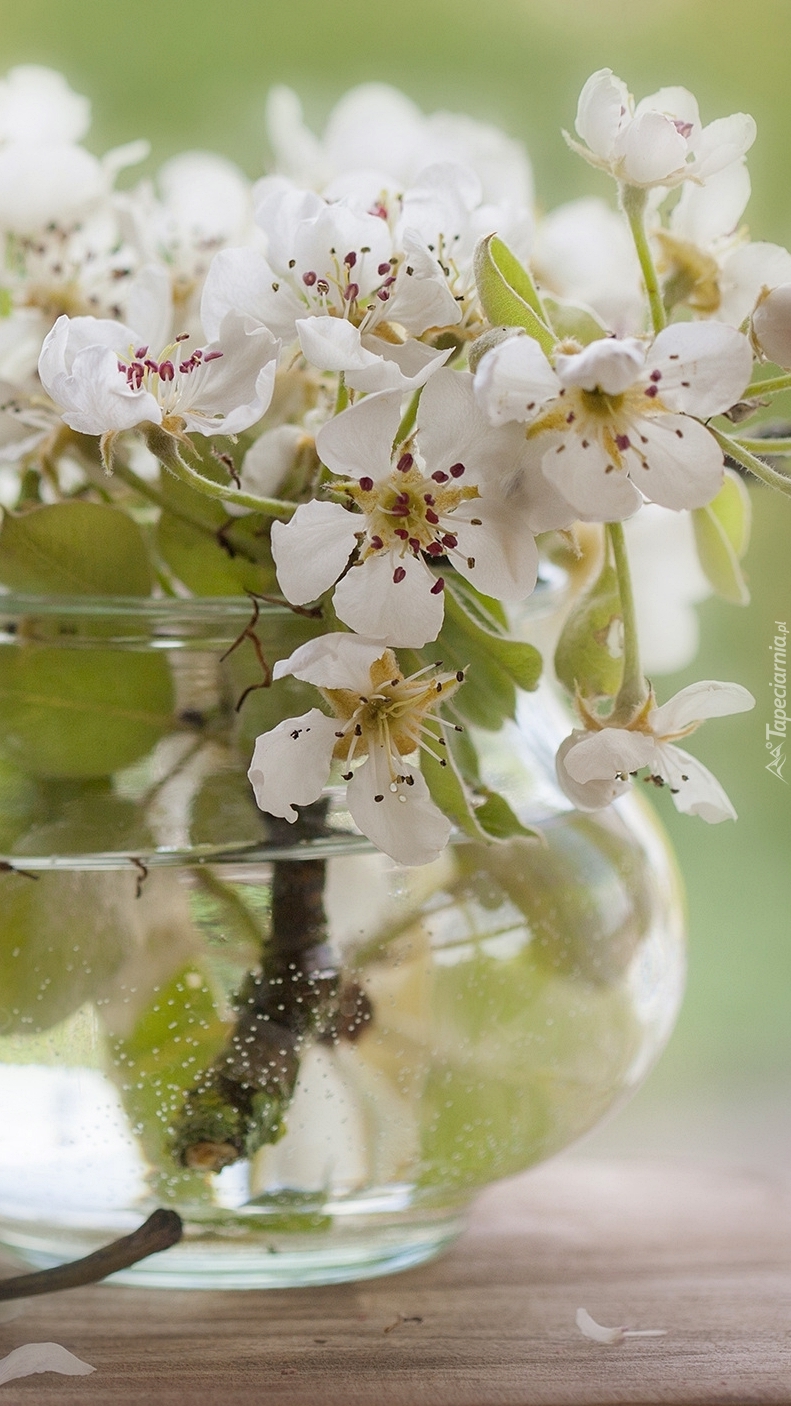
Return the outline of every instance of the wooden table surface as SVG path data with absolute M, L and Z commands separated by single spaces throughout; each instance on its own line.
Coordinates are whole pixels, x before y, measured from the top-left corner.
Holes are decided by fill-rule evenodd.
M 469 1231 L 445 1257 L 421 1268 L 361 1284 L 286 1291 L 154 1292 L 103 1285 L 27 1302 L 19 1318 L 0 1324 L 0 1356 L 27 1341 L 56 1340 L 97 1368 L 91 1377 L 36 1376 L 0 1386 L 0 1406 L 92 1406 L 445 1406 L 629 1406 L 791 1403 L 791 1183 L 750 1171 L 715 1170 L 677 1162 L 607 1162 L 564 1159 L 491 1189 L 478 1202 Z M 633 1338 L 611 1348 L 586 1340 L 574 1324 L 579 1306 L 607 1325 L 668 1329 L 664 1338 Z

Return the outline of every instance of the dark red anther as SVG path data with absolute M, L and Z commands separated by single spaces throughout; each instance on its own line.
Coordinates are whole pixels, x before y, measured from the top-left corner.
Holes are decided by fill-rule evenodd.
M 203 358 L 204 364 L 219 358 L 223 356 L 223 352 L 218 350 L 205 353 Z M 195 354 L 196 358 L 200 357 L 197 351 Z
M 379 265 L 377 271 L 380 276 L 387 276 L 390 272 L 390 266 L 389 262 L 384 262 Z
M 381 550 L 384 545 L 382 538 L 377 535 L 373 535 L 369 540 L 371 547 L 375 550 Z
M 409 534 L 407 530 L 403 528 L 395 528 L 394 531 L 394 535 L 400 539 L 404 541 L 408 541 Z
M 362 476 L 359 481 L 359 485 L 360 489 L 366 492 L 371 491 L 374 486 L 374 480 L 369 476 Z
M 658 393 L 658 389 L 657 384 L 653 383 L 645 388 L 644 394 L 650 398 L 655 398 Z
M 303 283 L 308 287 L 313 287 L 317 281 L 317 274 L 313 271 L 307 271 L 302 276 Z
M 623 452 L 627 450 L 631 447 L 629 437 L 626 435 L 616 435 L 615 440 L 616 445 L 619 451 Z
M 321 278 L 316 284 L 316 288 L 318 293 L 323 296 L 327 295 L 330 290 L 330 286 L 326 279 Z
M 146 345 L 137 349 L 134 354 L 136 358 L 142 359 L 147 356 L 148 350 L 148 346 Z
M 414 463 L 414 459 L 411 453 L 404 453 L 399 459 L 396 466 L 398 471 L 406 473 L 411 469 Z M 406 495 L 401 495 L 399 496 L 403 497 Z
M 440 520 L 436 512 L 427 508 L 425 514 L 426 521 L 433 525 L 438 525 Z
M 461 463 L 456 463 L 450 467 L 449 472 L 452 478 L 456 479 L 462 476 L 465 471 L 465 466 Z
M 458 539 L 452 534 L 444 534 L 441 540 L 443 544 L 446 548 L 453 549 L 458 545 Z
M 344 291 L 344 298 L 348 301 L 354 301 L 359 295 L 360 290 L 358 284 L 351 282 L 346 287 Z
M 384 289 L 380 289 L 376 295 L 379 300 L 383 302 L 387 302 L 390 298 L 390 294 L 388 290 Z
M 425 493 L 423 496 L 424 501 L 427 506 L 433 506 L 435 502 L 433 495 L 429 493 Z
M 408 540 L 408 544 L 416 555 L 419 551 L 421 546 L 420 542 L 417 538 L 411 537 Z
M 397 584 L 401 583 L 406 577 L 406 570 L 402 567 L 397 567 L 393 574 L 393 582 Z
M 176 336 L 175 341 L 178 343 L 180 343 L 190 339 L 190 334 L 185 332 Z
M 143 364 L 146 368 L 155 373 L 158 371 L 158 363 L 154 360 L 150 358 L 146 358 Z
M 431 474 L 431 479 L 439 483 L 444 483 L 448 481 L 448 475 L 442 471 L 438 471 Z
M 434 556 L 444 555 L 444 549 L 440 542 L 434 541 L 425 548 L 427 554 Z
M 160 379 L 164 381 L 169 382 L 173 380 L 175 375 L 175 368 L 171 361 L 167 360 L 160 363 L 158 370 Z
M 430 594 L 440 594 L 444 588 L 444 579 L 440 576 L 430 590 Z
M 353 268 L 356 264 L 357 260 L 357 253 L 351 250 L 344 258 L 344 265 L 349 269 Z
M 661 370 L 655 369 L 650 373 L 650 381 L 657 383 L 662 379 L 662 375 Z

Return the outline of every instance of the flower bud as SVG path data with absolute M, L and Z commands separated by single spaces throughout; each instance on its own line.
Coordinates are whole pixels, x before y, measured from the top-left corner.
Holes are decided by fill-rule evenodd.
M 758 351 L 768 360 L 784 368 L 791 368 L 791 283 L 787 283 L 764 293 L 760 299 L 751 319 L 752 340 Z

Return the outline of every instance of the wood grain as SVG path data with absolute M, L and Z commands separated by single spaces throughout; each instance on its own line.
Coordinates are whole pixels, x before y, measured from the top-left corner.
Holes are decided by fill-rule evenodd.
M 489 1190 L 476 1206 L 469 1232 L 444 1258 L 417 1270 L 356 1285 L 268 1292 L 151 1292 L 103 1285 L 28 1302 L 19 1318 L 0 1324 L 0 1356 L 27 1341 L 56 1340 L 98 1368 L 90 1378 L 39 1376 L 0 1387 L 0 1406 L 88 1406 L 99 1402 L 114 1406 L 613 1406 L 791 1406 L 791 1183 L 754 1173 L 710 1170 L 680 1163 L 560 1161 Z M 666 1338 L 633 1338 L 614 1348 L 584 1340 L 573 1320 L 580 1305 L 605 1324 L 668 1329 Z

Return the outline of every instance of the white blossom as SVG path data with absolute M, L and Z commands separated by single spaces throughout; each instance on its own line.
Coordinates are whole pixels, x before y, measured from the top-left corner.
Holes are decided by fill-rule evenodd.
M 413 436 L 393 450 L 401 414 L 400 394 L 371 395 L 324 425 L 317 435 L 316 448 L 324 464 L 342 480 L 337 487 L 350 505 L 315 500 L 299 507 L 289 523 L 273 523 L 272 547 L 281 589 L 294 605 L 316 599 L 336 582 L 334 605 L 340 619 L 360 633 L 393 645 L 419 647 L 439 634 L 444 611 L 442 574 L 428 563 L 445 559 L 482 591 L 511 601 L 526 598 L 535 584 L 538 560 L 533 533 L 551 526 L 568 526 L 571 515 L 539 477 L 533 495 L 508 495 L 502 485 L 509 475 L 518 480 L 526 446 L 515 426 L 493 431 L 476 407 L 470 373 L 443 371 L 435 373 L 422 394 Z
M 189 337 L 178 337 L 161 350 L 140 330 L 133 330 L 118 322 L 93 318 L 59 318 L 43 345 L 39 367 L 42 384 L 60 410 L 67 425 L 81 433 L 99 435 L 131 429 L 142 424 L 158 425 L 178 436 L 185 433 L 234 435 L 259 421 L 272 397 L 279 344 L 264 328 L 250 330 L 243 319 L 229 313 L 221 325 L 219 338 L 202 347 L 189 348 Z M 150 304 L 151 327 L 160 321 L 162 303 L 152 296 Z
M 593 73 L 584 86 L 579 98 L 575 126 L 584 146 L 566 137 L 571 147 L 593 165 L 605 170 L 623 183 L 637 187 L 676 186 L 687 180 L 702 182 L 742 156 L 754 142 L 756 131 L 754 120 L 746 114 L 737 113 L 702 127 L 696 100 L 692 94 L 682 87 L 664 88 L 635 104 L 625 84 L 607 68 Z
M 590 811 L 603 808 L 629 788 L 631 776 L 648 767 L 647 780 L 669 787 L 677 810 L 685 814 L 696 815 L 711 823 L 737 818 L 735 810 L 718 781 L 702 763 L 674 743 L 693 732 L 704 719 L 750 710 L 756 701 L 740 684 L 704 681 L 686 687 L 659 708 L 652 699 L 628 727 L 608 726 L 586 714 L 586 730 L 575 729 L 562 743 L 557 756 L 557 774 L 562 789 L 579 810 Z
M 596 340 L 580 351 L 558 354 L 553 367 L 535 340 L 525 336 L 512 337 L 483 356 L 474 379 L 479 402 L 494 425 L 514 420 L 527 424 L 527 434 L 545 476 L 584 520 L 613 521 L 632 515 L 644 498 L 673 509 L 700 507 L 712 499 L 721 485 L 724 461 L 719 445 L 699 420 L 724 411 L 739 399 L 751 376 L 752 354 L 747 338 L 725 325 L 688 323 L 666 327 L 648 348 L 636 338 Z
M 759 300 L 752 317 L 751 324 L 752 338 L 764 357 L 782 367 L 791 368 L 791 280 L 771 290 L 766 290 Z
M 431 710 L 457 690 L 464 676 L 430 669 L 405 679 L 392 652 L 381 645 L 352 634 L 328 634 L 309 642 L 275 665 L 274 678 L 293 676 L 318 687 L 333 716 L 315 708 L 300 717 L 287 719 L 257 739 L 248 775 L 260 808 L 294 823 L 299 807 L 316 801 L 328 781 L 334 760 L 342 765 L 350 814 L 361 831 L 389 856 L 406 866 L 432 862 L 446 845 L 452 826 L 430 797 L 422 772 L 410 760 L 422 746 L 433 747 L 437 739 L 425 740 L 425 720 Z
M 602 320 L 606 327 L 620 336 L 642 331 L 645 322 L 646 298 L 633 241 L 624 218 L 599 198 L 588 197 L 566 203 L 550 212 L 538 223 L 532 262 L 538 281 L 550 294 L 590 307 Z

